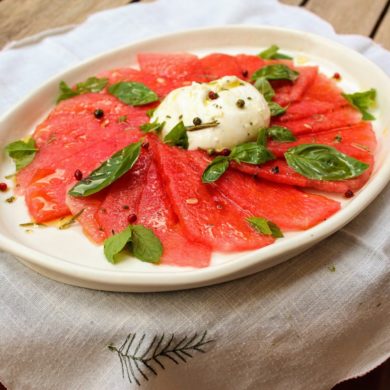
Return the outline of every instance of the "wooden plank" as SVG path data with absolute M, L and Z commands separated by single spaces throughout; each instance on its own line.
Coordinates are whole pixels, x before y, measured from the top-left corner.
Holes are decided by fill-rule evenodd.
M 81 1 L 77 0 L 17 0 L 4 0 L 0 2 L 0 47 L 12 40 L 16 40 L 42 31 L 51 28 L 64 26 L 70 24 L 76 24 L 81 22 L 89 15 L 98 11 L 123 5 L 128 4 L 131 0 L 85 0 Z
M 331 23 L 335 29 L 337 33 L 348 34 L 360 34 L 369 36 L 375 25 L 382 11 L 386 7 L 387 0 L 309 0 L 306 6 L 306 8 Z
M 386 49 L 390 50 L 390 7 L 389 7 L 386 14 L 382 20 L 382 21 L 374 37 L 374 40 L 378 43 L 384 46 Z
M 302 0 L 280 0 L 281 3 L 288 5 L 293 5 L 297 6 L 302 5 L 300 4 L 304 1 Z

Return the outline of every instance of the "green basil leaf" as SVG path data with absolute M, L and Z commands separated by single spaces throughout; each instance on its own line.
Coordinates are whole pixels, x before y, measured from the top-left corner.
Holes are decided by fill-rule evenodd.
M 13 142 L 7 145 L 5 149 L 8 154 L 14 161 L 16 167 L 16 171 L 18 171 L 26 166 L 32 162 L 35 156 L 37 150 L 36 145 L 34 139 L 30 138 L 26 141 L 21 140 Z
M 342 180 L 354 178 L 366 171 L 369 165 L 346 155 L 334 148 L 326 145 L 316 144 L 303 144 L 289 149 L 285 154 L 286 161 L 291 168 L 302 175 L 310 179 L 321 180 Z
M 256 165 L 265 163 L 266 162 L 275 159 L 274 155 L 264 146 L 258 144 L 254 142 L 251 142 L 235 146 L 232 150 L 228 158 L 235 161 L 239 163 L 243 162 Z
M 141 225 L 132 225 L 132 242 L 131 246 L 133 255 L 137 258 L 143 261 L 153 263 L 157 263 L 159 262 L 163 252 L 163 247 L 159 239 L 152 230 L 148 229 Z
M 67 85 L 65 81 L 61 81 L 59 85 L 59 86 L 60 93 L 56 100 L 56 103 L 58 103 L 63 100 L 65 100 L 78 95 L 78 93 Z
M 256 143 L 265 147 L 267 143 L 267 129 L 265 128 L 261 128 L 259 131 Z
M 268 104 L 271 114 L 272 117 L 281 115 L 282 114 L 287 110 L 287 107 L 282 107 L 278 104 L 276 102 L 270 101 L 272 102 L 268 102 Z
M 162 130 L 165 124 L 165 122 L 161 123 L 155 122 L 149 122 L 151 123 L 146 123 L 140 126 L 140 130 L 145 133 L 151 132 L 153 131 L 158 132 Z
M 92 92 L 95 93 L 100 92 L 106 85 L 109 79 L 103 78 L 89 77 L 85 82 L 81 82 L 76 85 L 75 89 L 73 89 L 67 85 L 64 81 L 61 81 L 59 85 L 60 93 L 55 103 L 59 103 L 60 101 L 68 99 L 81 94 Z
M 270 138 L 275 141 L 281 142 L 281 143 L 285 142 L 289 142 L 296 141 L 296 137 L 293 134 L 288 128 L 281 126 L 272 126 L 267 129 L 267 133 Z
M 85 197 L 100 191 L 111 184 L 133 167 L 139 156 L 141 148 L 142 142 L 137 142 L 129 145 L 115 153 L 99 167 L 95 170 L 87 177 L 78 182 L 69 192 L 70 195 L 80 197 Z
M 274 96 L 275 96 L 275 92 L 268 80 L 264 77 L 260 77 L 255 81 L 254 85 L 258 90 L 264 97 L 267 102 L 271 101 Z
M 153 115 L 156 109 L 157 108 L 153 108 L 151 109 L 150 109 L 146 111 L 146 115 L 150 118 L 152 118 Z
M 108 92 L 116 97 L 123 102 L 129 105 L 136 106 L 145 105 L 159 100 L 157 94 L 150 89 L 145 85 L 141 83 L 135 82 L 120 82 L 110 86 L 108 89 Z
M 347 94 L 343 93 L 342 96 L 351 104 L 361 112 L 363 116 L 362 119 L 365 120 L 375 120 L 374 116 L 367 111 L 374 106 L 376 102 L 376 89 L 371 89 L 363 92 L 359 92 L 351 94 Z
M 114 264 L 117 262 L 117 256 L 125 247 L 130 240 L 131 242 L 132 232 L 132 228 L 133 227 L 129 226 L 122 231 L 108 238 L 104 242 L 104 254 L 108 261 Z
M 168 134 L 164 137 L 164 143 L 168 144 L 168 145 L 181 147 L 184 149 L 188 149 L 189 144 L 188 142 L 187 129 L 183 122 L 181 120 L 176 126 L 172 128 Z
M 220 178 L 225 172 L 228 169 L 229 165 L 229 158 L 224 156 L 217 156 L 206 168 L 202 176 L 202 182 L 205 183 L 210 183 L 214 182 Z
M 299 76 L 299 72 L 296 71 L 283 64 L 276 64 L 272 65 L 269 65 L 262 68 L 253 73 L 252 77 L 252 81 L 255 81 L 260 78 L 265 78 L 268 80 L 284 80 L 295 81 Z
M 291 59 L 293 58 L 289 56 L 281 53 L 278 53 L 279 47 L 276 45 L 272 45 L 267 49 L 263 51 L 258 54 L 259 57 L 265 59 Z
M 99 92 L 107 85 L 108 79 L 104 78 L 90 77 L 85 82 L 81 82 L 76 85 L 76 90 L 78 94 L 92 93 L 96 93 Z
M 246 219 L 254 229 L 259 232 L 266 235 L 271 235 L 276 238 L 279 238 L 284 237 L 282 232 L 278 226 L 274 223 L 264 218 L 260 217 L 250 217 Z

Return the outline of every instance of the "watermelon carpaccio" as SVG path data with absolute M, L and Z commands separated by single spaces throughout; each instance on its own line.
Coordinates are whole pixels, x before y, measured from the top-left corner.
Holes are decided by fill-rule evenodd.
M 196 82 L 207 82 L 231 74 L 249 82 L 253 73 L 264 66 L 281 63 L 291 67 L 299 72 L 299 77 L 294 83 L 287 81 L 271 82 L 276 93 L 273 100 L 288 109 L 284 114 L 273 118 L 271 124 L 287 127 L 296 137 L 295 142 L 268 141 L 268 147 L 277 159 L 259 166 L 241 163 L 231 163 L 231 168 L 217 181 L 211 184 L 203 184 L 200 177 L 212 158 L 200 150 L 191 151 L 165 145 L 154 135 L 140 133 L 139 126 L 149 121 L 146 112 L 158 104 L 134 107 L 125 104 L 107 92 L 107 88 L 98 93 L 87 93 L 62 101 L 35 130 L 33 137 L 39 150 L 31 163 L 16 175 L 16 193 L 24 195 L 31 215 L 36 222 L 46 222 L 71 214 L 75 215 L 89 238 L 96 243 L 102 243 L 107 237 L 128 227 L 130 215 L 136 214 L 138 223 L 153 230 L 163 243 L 162 263 L 182 266 L 203 267 L 209 265 L 212 251 L 231 252 L 260 248 L 274 242 L 274 237 L 258 233 L 247 222 L 248 217 L 255 216 L 264 218 L 276 224 L 284 231 L 307 229 L 327 219 L 340 209 L 339 202 L 306 190 L 312 188 L 326 192 L 344 193 L 359 190 L 368 179 L 373 168 L 376 139 L 370 123 L 362 120 L 360 113 L 346 101 L 336 83 L 318 72 L 315 66 L 300 67 L 287 60 L 265 60 L 254 55 L 213 53 L 201 58 L 189 53 L 140 53 L 138 57 L 140 69 L 119 68 L 102 72 L 97 76 L 108 78 L 108 85 L 124 81 L 141 82 L 157 93 L 160 99 L 176 88 Z M 285 161 L 284 154 L 291 147 L 310 143 L 329 145 L 350 156 L 369 164 L 369 169 L 360 176 L 351 180 L 331 181 L 311 180 L 294 171 Z M 84 178 L 117 151 L 143 137 L 144 142 L 140 156 L 133 168 L 107 188 L 89 197 L 72 197 L 66 193 L 76 182 L 75 171 L 80 170 Z M 93 113 L 99 108 L 105 114 L 98 119 Z

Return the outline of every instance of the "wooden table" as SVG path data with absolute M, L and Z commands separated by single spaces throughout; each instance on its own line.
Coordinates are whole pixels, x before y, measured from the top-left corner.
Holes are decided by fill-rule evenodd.
M 92 13 L 106 9 L 124 5 L 134 2 L 134 0 L 66 0 L 0 0 L 0 48 L 12 40 L 16 40 L 41 31 L 50 28 L 79 23 Z M 282 3 L 304 7 L 322 17 L 333 25 L 337 33 L 350 34 L 359 34 L 368 36 L 390 50 L 390 0 L 281 0 Z M 159 1 L 157 0 L 142 0 L 146 1 Z
M 66 1 L 60 0 L 0 0 L 0 49 L 8 42 L 22 38 L 37 33 L 46 29 L 80 23 L 92 13 L 106 9 L 129 4 L 138 0 L 70 0 Z M 286 4 L 304 7 L 331 23 L 334 27 L 337 33 L 348 34 L 359 34 L 371 37 L 378 43 L 390 50 L 390 0 L 280 0 Z M 381 369 L 364 377 L 360 380 L 349 381 L 344 384 L 336 386 L 337 390 L 370 388 L 374 390 L 385 389 L 388 383 L 377 384 L 377 377 L 388 376 L 384 371 L 389 369 L 390 365 L 388 361 Z M 0 383 L 0 390 L 5 389 Z

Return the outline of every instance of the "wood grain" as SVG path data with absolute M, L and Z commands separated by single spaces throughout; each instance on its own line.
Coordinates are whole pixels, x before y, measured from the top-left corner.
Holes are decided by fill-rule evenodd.
M 302 0 L 280 0 L 281 3 L 288 5 L 292 5 L 297 6 L 302 5 L 300 4 L 304 1 Z
M 42 31 L 51 28 L 64 26 L 70 24 L 76 24 L 81 22 L 89 15 L 98 11 L 127 4 L 131 1 L 129 0 L 40 0 L 4 0 L 0 2 L 0 47 L 12 40 L 16 40 Z
M 306 8 L 331 23 L 335 29 L 337 33 L 348 34 L 360 34 L 369 36 L 383 10 L 386 6 L 388 0 L 309 0 L 306 6 Z

